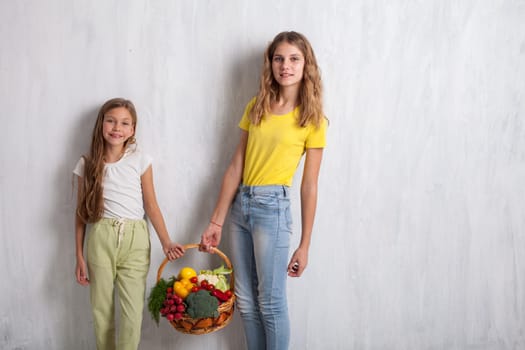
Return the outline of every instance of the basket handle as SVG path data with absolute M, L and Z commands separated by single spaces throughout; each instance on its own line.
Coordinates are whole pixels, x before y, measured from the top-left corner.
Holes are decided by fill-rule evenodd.
M 211 247 L 210 249 L 220 257 L 225 262 L 226 266 L 228 269 L 232 269 L 232 271 L 230 279 L 230 288 L 233 292 L 234 284 L 234 277 L 233 272 L 232 265 L 229 259 L 222 251 L 215 247 Z M 162 273 L 166 264 L 170 261 L 168 258 L 165 258 L 159 267 L 157 274 L 157 283 L 161 279 Z M 197 244 L 187 244 L 183 246 L 185 250 L 194 249 L 199 247 L 201 245 Z M 178 258 L 175 259 L 171 261 L 174 261 L 178 259 Z

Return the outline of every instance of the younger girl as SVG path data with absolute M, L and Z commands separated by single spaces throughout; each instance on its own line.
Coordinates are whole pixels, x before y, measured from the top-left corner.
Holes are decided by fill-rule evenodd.
M 90 285 L 90 294 L 97 345 L 97 349 L 137 349 L 139 344 L 146 285 L 146 279 L 150 263 L 150 242 L 148 228 L 143 216 L 147 215 L 157 233 L 164 252 L 170 260 L 180 257 L 185 253 L 182 246 L 171 241 L 161 212 L 158 206 L 154 190 L 151 158 L 136 147 L 134 135 L 137 123 L 136 110 L 131 101 L 120 98 L 116 98 L 108 101 L 101 107 L 95 125 L 89 154 L 81 158 L 73 171 L 78 177 L 78 200 L 75 225 L 76 237 L 76 280 L 81 285 Z M 114 294 L 117 289 L 120 308 L 118 345 L 116 348 L 115 329 L 115 307 Z M 86 224 L 92 224 L 87 239 L 87 270 L 83 252 Z
M 248 350 L 288 349 L 290 332 L 286 293 L 286 277 L 300 277 L 306 267 L 317 200 L 317 186 L 327 124 L 322 108 L 322 98 L 320 74 L 312 48 L 304 36 L 296 32 L 282 32 L 276 36 L 266 50 L 258 95 L 248 103 L 239 125 L 241 129 L 240 140 L 232 160 L 224 176 L 218 201 L 208 226 L 201 236 L 201 250 L 207 251 L 220 243 L 222 226 L 231 203 L 231 228 L 232 260 L 235 270 L 235 285 L 238 307 L 243 321 Z M 291 226 L 290 199 L 289 191 L 295 171 L 304 152 L 306 154 L 301 186 L 301 238 L 299 246 L 288 261 Z

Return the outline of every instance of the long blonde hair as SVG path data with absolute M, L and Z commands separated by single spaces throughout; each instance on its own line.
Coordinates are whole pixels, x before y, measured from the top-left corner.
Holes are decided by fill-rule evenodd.
M 286 31 L 278 34 L 269 45 L 264 54 L 264 61 L 263 68 L 260 79 L 260 88 L 254 105 L 249 116 L 252 124 L 259 125 L 264 115 L 271 112 L 271 103 L 277 101 L 279 97 L 279 85 L 273 76 L 272 67 L 272 62 L 275 51 L 278 45 L 283 42 L 286 42 L 297 47 L 303 54 L 305 61 L 303 77 L 299 92 L 299 100 L 300 112 L 298 120 L 298 124 L 302 127 L 311 124 L 319 127 L 324 116 L 322 102 L 322 87 L 320 71 L 311 45 L 304 35 L 293 31 Z
M 80 194 L 76 212 L 84 223 L 92 223 L 101 219 L 104 211 L 102 179 L 104 175 L 104 160 L 105 142 L 103 136 L 103 124 L 106 113 L 114 108 L 123 107 L 128 110 L 132 118 L 133 125 L 136 131 L 137 116 L 135 107 L 131 101 L 121 98 L 113 98 L 104 103 L 99 111 L 92 135 L 92 140 L 89 154 L 83 156 L 85 163 L 85 167 L 83 179 L 83 190 Z M 131 144 L 135 142 L 134 135 L 124 143 L 124 150 Z

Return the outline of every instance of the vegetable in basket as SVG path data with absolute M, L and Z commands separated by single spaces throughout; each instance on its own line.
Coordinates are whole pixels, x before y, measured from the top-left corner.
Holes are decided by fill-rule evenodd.
M 224 265 L 220 265 L 222 266 L 213 270 L 201 270 L 198 276 L 198 283 L 200 284 L 202 280 L 207 280 L 209 283 L 214 285 L 216 289 L 218 289 L 224 292 L 230 289 L 230 286 L 227 279 L 226 280 L 226 275 L 231 274 L 232 270 L 224 267 Z
M 160 310 L 163 306 L 164 301 L 166 297 L 166 292 L 167 288 L 173 284 L 174 279 L 166 280 L 161 278 L 152 289 L 148 298 L 148 308 L 154 321 L 159 325 L 160 314 Z
M 187 305 L 186 311 L 189 316 L 194 319 L 198 318 L 217 317 L 219 316 L 218 307 L 219 303 L 217 298 L 211 295 L 209 291 L 201 290 L 189 294 L 185 301 Z
M 174 293 L 183 299 L 185 299 L 191 291 L 193 284 L 189 280 L 184 278 L 185 279 L 178 280 L 174 282 L 173 287 Z
M 186 266 L 179 271 L 178 278 L 179 280 L 184 279 L 188 279 L 188 280 L 197 275 L 196 271 L 193 268 Z

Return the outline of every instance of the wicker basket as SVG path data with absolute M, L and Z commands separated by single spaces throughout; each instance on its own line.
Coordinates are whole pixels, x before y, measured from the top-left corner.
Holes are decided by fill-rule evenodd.
M 170 321 L 171 325 L 177 330 L 183 333 L 198 335 L 211 333 L 221 329 L 228 325 L 233 318 L 235 297 L 234 290 L 234 275 L 231 263 L 227 256 L 217 248 L 212 248 L 217 255 L 225 262 L 227 268 L 232 269 L 232 273 L 230 275 L 230 289 L 232 292 L 232 297 L 218 306 L 219 317 L 213 317 L 194 319 L 185 314 L 181 319 Z M 169 261 L 166 257 L 160 266 L 157 273 L 157 283 L 161 279 L 162 273 L 165 266 Z M 199 247 L 199 244 L 189 244 L 184 246 L 185 250 L 193 249 Z

